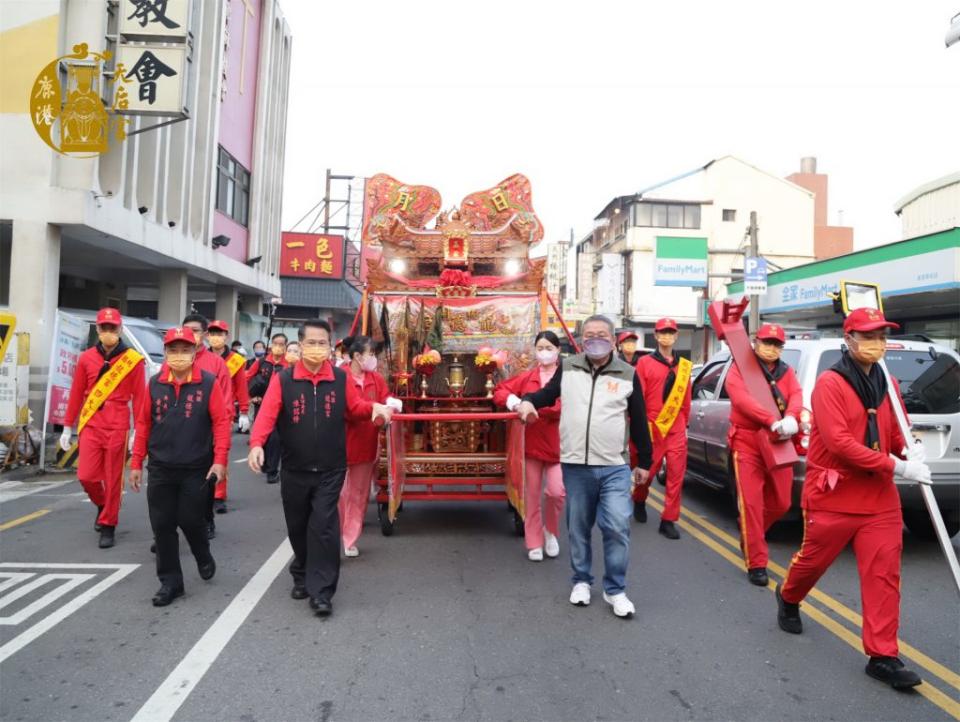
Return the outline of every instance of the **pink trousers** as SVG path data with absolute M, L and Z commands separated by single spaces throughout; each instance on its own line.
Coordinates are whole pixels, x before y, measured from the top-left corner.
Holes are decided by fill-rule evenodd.
M 348 466 L 340 496 L 338 506 L 342 539 L 344 548 L 349 548 L 355 545 L 361 534 L 365 514 L 369 498 L 376 461 L 353 464 Z
M 525 542 L 527 550 L 544 547 L 544 528 L 555 536 L 559 536 L 559 522 L 564 502 L 565 495 L 560 464 L 545 462 L 538 459 L 527 457 L 525 461 L 526 480 L 524 500 L 525 508 Z M 541 496 L 543 492 L 543 480 L 546 476 L 545 498 L 545 511 L 541 512 Z

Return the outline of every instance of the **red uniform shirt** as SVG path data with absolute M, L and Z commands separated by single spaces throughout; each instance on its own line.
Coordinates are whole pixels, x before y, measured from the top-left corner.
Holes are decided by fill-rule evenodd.
M 248 381 L 257 375 L 262 372 L 262 362 L 266 362 L 280 369 L 289 367 L 289 365 L 283 355 L 278 361 L 271 355 L 254 360 L 252 364 L 246 371 Z
M 108 430 L 127 430 L 130 426 L 131 410 L 127 404 L 132 401 L 133 413 L 137 410 L 146 394 L 146 383 L 143 360 L 141 360 L 112 392 L 88 422 L 87 427 Z M 99 374 L 104 362 L 104 357 L 99 344 L 83 352 L 79 357 L 72 383 L 64 424 L 75 428 L 82 407 L 89 393 L 97 383 Z M 122 351 L 111 358 L 109 363 L 112 367 L 122 355 Z
M 728 372 L 724 384 L 731 401 L 730 424 L 749 430 L 769 429 L 780 417 L 763 406 L 749 393 L 739 369 L 734 362 Z M 787 402 L 787 408 L 784 415 L 789 415 L 798 420 L 802 409 L 802 389 L 792 368 L 788 367 L 786 372 L 775 384 Z M 758 358 L 758 363 L 763 363 Z
M 223 358 L 201 345 L 196 354 L 194 365 L 199 367 L 201 371 L 207 371 L 215 376 L 225 408 L 229 411 L 229 417 L 233 419 L 233 397 L 232 382 L 227 368 Z
M 255 420 L 250 439 L 250 447 L 263 447 L 274 428 L 282 407 L 282 398 L 279 374 L 274 373 Z M 346 383 L 346 405 L 345 416 L 348 420 L 354 418 L 371 418 L 374 403 L 363 398 L 357 389 L 356 384 Z M 300 361 L 294 366 L 293 377 L 297 380 L 310 380 L 315 386 L 321 381 L 330 381 L 334 379 L 333 367 L 329 361 L 323 362 L 316 373 L 311 373 Z M 322 439 L 318 439 L 316 443 L 322 443 Z
M 899 456 L 905 444 L 888 396 L 876 411 L 881 450 L 875 452 L 864 444 L 867 424 L 867 412 L 859 397 L 850 384 L 836 372 L 827 370 L 818 378 L 812 394 L 813 425 L 807 457 L 807 471 L 803 489 L 802 506 L 806 509 L 861 514 L 873 514 L 900 508 L 899 496 L 893 478 L 894 461 L 889 457 L 889 452 Z M 830 490 L 827 480 L 828 475 L 836 483 Z M 894 380 L 893 384 L 899 398 L 898 384 Z
M 224 465 L 228 463 L 232 417 L 232 412 L 228 413 L 219 384 L 214 383 L 211 390 L 208 406 L 211 419 L 214 442 L 214 463 Z M 136 417 L 136 432 L 133 452 L 131 458 L 131 469 L 137 470 L 142 469 L 143 461 L 147 454 L 148 442 L 153 420 L 150 395 L 144 394 L 137 408 Z M 166 364 L 162 365 L 158 375 L 160 383 L 173 385 L 178 399 L 185 387 L 199 384 L 203 369 L 195 362 L 190 376 L 186 381 L 180 382 L 173 378 Z
M 378 437 L 380 430 L 370 419 L 368 415 L 363 417 L 347 419 L 347 465 L 373 461 L 376 457 Z M 386 382 L 378 372 L 363 372 L 362 381 L 359 385 L 350 368 L 346 366 L 343 370 L 347 373 L 347 387 L 352 386 L 360 395 L 363 399 L 373 402 L 384 403 L 389 395 L 389 390 Z
M 245 365 L 240 365 L 236 372 L 231 376 L 231 382 L 233 398 L 238 404 L 240 414 L 247 414 L 249 409 L 250 400 Z M 232 356 L 241 356 L 233 351 L 226 351 L 221 357 L 226 365 L 227 360 Z M 230 372 L 229 367 L 227 367 L 228 376 Z
M 525 456 L 551 463 L 560 463 L 559 452 L 560 447 L 559 428 L 561 402 L 559 398 L 552 406 L 538 409 L 539 420 L 526 426 L 525 435 Z M 540 366 L 535 367 L 498 383 L 494 391 L 494 403 L 505 408 L 508 397 L 512 394 L 520 398 L 526 394 L 541 390 Z
M 656 359 L 651 353 L 640 358 L 636 366 L 643 390 L 648 420 L 654 422 L 664 405 L 664 387 L 671 368 Z M 692 378 L 688 382 L 682 406 L 680 411 L 670 430 L 669 434 L 682 433 L 687 428 L 691 406 L 691 400 Z M 679 356 L 674 355 L 674 361 L 678 363 Z M 677 366 L 671 367 L 676 373 Z

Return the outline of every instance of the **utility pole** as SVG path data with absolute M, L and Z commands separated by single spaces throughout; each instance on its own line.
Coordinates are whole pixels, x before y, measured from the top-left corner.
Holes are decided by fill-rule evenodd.
M 748 330 L 751 338 L 757 333 L 759 326 L 759 296 L 751 293 L 750 297 Z M 758 257 L 759 253 L 758 248 L 758 238 L 757 215 L 755 211 L 751 211 L 750 216 L 750 224 L 748 229 L 749 237 L 749 257 Z

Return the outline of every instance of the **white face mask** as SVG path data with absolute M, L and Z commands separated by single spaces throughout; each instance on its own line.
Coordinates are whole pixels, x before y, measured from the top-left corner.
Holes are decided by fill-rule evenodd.
M 559 353 L 558 351 L 550 350 L 537 350 L 536 355 L 537 361 L 544 366 L 550 366 L 556 363 Z
M 378 364 L 378 360 L 376 356 L 369 356 L 363 358 L 361 362 L 361 367 L 363 371 L 371 372 L 376 370 Z

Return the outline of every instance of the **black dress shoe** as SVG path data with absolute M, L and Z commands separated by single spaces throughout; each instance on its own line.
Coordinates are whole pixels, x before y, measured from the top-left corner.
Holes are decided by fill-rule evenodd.
M 660 521 L 659 533 L 669 539 L 674 540 L 680 540 L 680 535 L 673 521 Z
M 153 542 L 150 547 L 150 552 L 154 554 L 156 554 L 156 544 L 157 543 Z
M 228 509 L 225 503 L 225 500 L 217 499 L 214 502 L 214 509 L 215 513 L 220 514 L 224 514 L 228 512 Z
M 333 609 L 331 601 L 317 597 L 311 597 L 309 604 L 311 609 L 314 611 L 317 616 L 328 616 L 332 614 Z
M 779 583 L 776 587 L 775 594 L 778 606 L 778 613 L 777 617 L 779 626 L 783 631 L 793 634 L 802 634 L 802 621 L 799 612 L 800 603 L 789 603 L 784 600 L 781 595 L 781 586 Z
M 633 515 L 635 520 L 640 523 L 647 523 L 647 512 L 645 502 L 635 502 L 634 505 Z
M 291 591 L 291 597 L 296 600 L 301 600 L 307 598 L 309 595 L 306 589 L 305 585 L 295 584 Z
M 266 483 L 271 484 L 275 484 L 279 482 L 279 474 L 275 473 L 276 474 L 268 474 L 266 479 Z
M 207 539 L 210 540 L 214 539 L 216 535 L 216 531 L 215 522 L 209 521 L 207 524 L 206 534 L 207 532 Z
M 905 690 L 916 686 L 922 683 L 922 679 L 914 672 L 906 668 L 901 660 L 896 657 L 871 657 L 865 669 L 868 675 L 889 685 L 896 690 Z
M 206 563 L 198 563 L 198 573 L 202 580 L 210 580 L 214 575 L 216 571 L 216 565 L 215 560 L 211 557 Z
M 766 568 L 752 568 L 748 570 L 748 578 L 751 584 L 763 587 L 768 586 L 769 582 L 768 574 Z
M 105 549 L 113 547 L 115 543 L 115 527 L 112 526 L 102 525 L 100 532 L 100 537 L 98 545 L 100 549 Z
M 183 596 L 184 592 L 183 586 L 175 588 L 163 585 L 154 596 L 152 600 L 153 606 L 160 607 L 169 605 L 172 601 L 178 597 Z
M 94 525 L 93 527 L 95 532 L 101 532 L 102 526 L 99 522 L 99 517 L 104 507 L 99 505 L 96 512 Z

